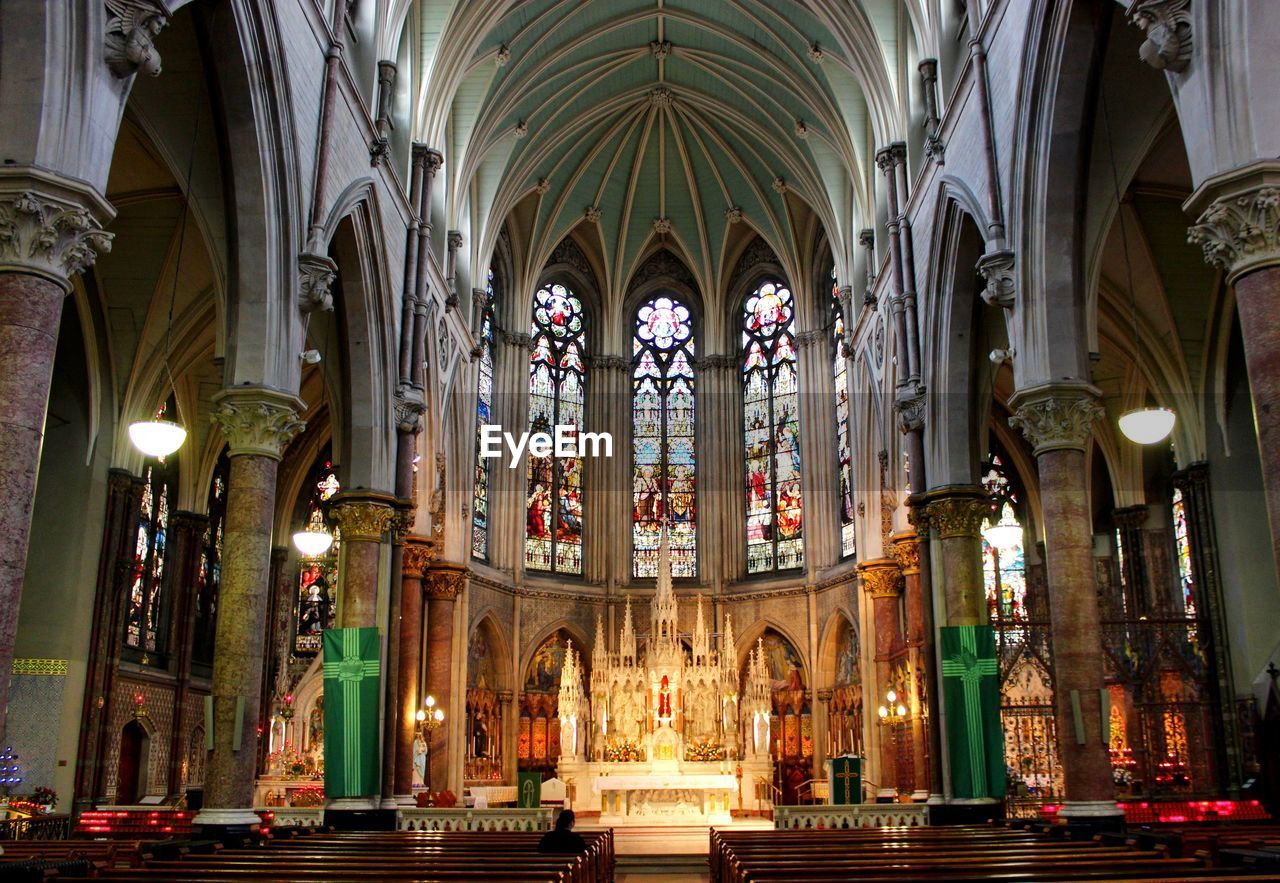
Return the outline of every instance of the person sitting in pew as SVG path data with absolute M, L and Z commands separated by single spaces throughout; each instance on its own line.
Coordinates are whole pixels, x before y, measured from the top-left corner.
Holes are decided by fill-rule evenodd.
M 547 854 L 583 854 L 588 850 L 583 838 L 572 830 L 575 823 L 575 813 L 571 810 L 564 810 L 556 820 L 554 828 L 543 835 L 538 844 L 537 852 Z

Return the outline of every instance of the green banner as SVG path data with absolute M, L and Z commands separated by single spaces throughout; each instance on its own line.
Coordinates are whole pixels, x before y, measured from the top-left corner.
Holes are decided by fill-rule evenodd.
M 861 772 L 862 758 L 850 756 L 830 758 L 830 803 L 835 804 L 856 804 L 862 802 Z
M 996 648 L 993 629 L 988 625 L 941 627 L 942 674 L 947 724 L 946 731 L 953 796 L 957 798 L 1003 798 L 1005 791 L 1005 773 Z
M 519 771 L 517 775 L 518 793 L 517 807 L 522 808 L 539 807 L 541 803 L 541 794 L 542 774 L 538 772 Z
M 323 663 L 325 730 L 324 749 L 325 771 L 325 794 L 327 798 L 361 797 L 376 794 L 379 789 L 379 761 L 380 637 L 378 628 L 327 629 L 323 633 Z

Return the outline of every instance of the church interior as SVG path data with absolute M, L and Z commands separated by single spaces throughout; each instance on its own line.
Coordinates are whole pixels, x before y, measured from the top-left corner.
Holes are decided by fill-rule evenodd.
M 1280 874 L 1280 196 L 1280 3 L 1262 0 L 16 0 L 0 4 L 0 759 L 0 871 L 138 879 L 497 880 L 1087 879 Z M 553 855 L 537 845 L 577 825 L 579 852 Z

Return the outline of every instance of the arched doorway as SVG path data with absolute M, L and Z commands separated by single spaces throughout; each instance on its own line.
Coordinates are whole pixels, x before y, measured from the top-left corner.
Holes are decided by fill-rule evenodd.
M 147 769 L 149 758 L 149 736 L 146 730 L 138 720 L 132 720 L 123 727 L 120 738 L 120 751 L 116 791 L 116 803 L 123 805 L 135 804 L 146 793 L 147 781 Z

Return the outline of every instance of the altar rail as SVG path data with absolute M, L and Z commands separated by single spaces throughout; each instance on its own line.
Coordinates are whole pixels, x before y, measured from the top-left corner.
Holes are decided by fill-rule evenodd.
M 297 808 L 283 807 L 256 807 L 254 811 L 268 824 L 274 827 L 321 827 L 323 823 L 324 807 L 301 807 Z
M 397 826 L 399 830 L 437 831 L 550 831 L 554 811 L 551 807 L 517 808 L 506 808 L 502 807 L 479 809 L 461 808 L 405 808 L 398 813 Z
M 822 805 L 774 806 L 775 829 L 835 829 L 881 827 L 912 827 L 928 825 L 928 807 L 922 804 L 852 804 L 848 805 Z
M 0 840 L 60 840 L 69 838 L 71 828 L 69 815 L 61 814 L 27 817 L 16 817 L 0 821 Z

